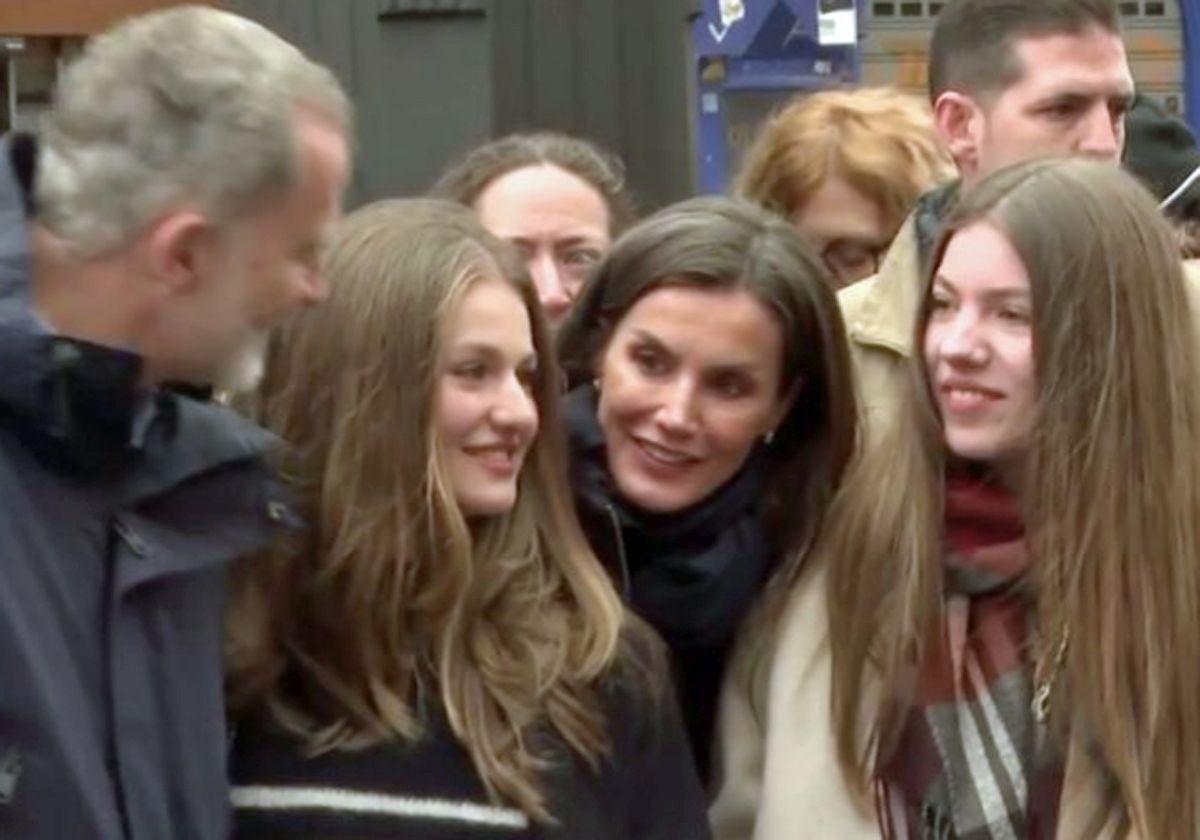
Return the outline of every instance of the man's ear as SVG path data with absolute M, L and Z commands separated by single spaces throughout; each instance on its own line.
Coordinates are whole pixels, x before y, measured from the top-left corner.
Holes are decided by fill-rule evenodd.
M 960 171 L 965 174 L 973 171 L 978 167 L 983 128 L 983 114 L 979 104 L 971 97 L 958 91 L 945 91 L 936 98 L 933 108 L 935 126 L 939 139 L 951 155 Z
M 218 252 L 219 233 L 215 225 L 203 214 L 194 210 L 179 210 L 166 214 L 154 223 L 148 232 L 145 246 L 150 270 L 161 291 L 168 295 L 190 294 L 200 286 L 204 278 L 211 275 Z

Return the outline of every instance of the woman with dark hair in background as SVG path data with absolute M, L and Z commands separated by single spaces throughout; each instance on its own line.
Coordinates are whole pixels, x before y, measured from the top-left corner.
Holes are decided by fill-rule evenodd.
M 237 837 L 417 836 L 661 840 L 707 837 L 703 801 L 657 639 L 628 612 L 587 544 L 571 509 L 560 442 L 557 364 L 532 287 L 512 250 L 485 232 L 467 209 L 445 201 L 378 202 L 347 217 L 334 236 L 327 262 L 331 298 L 274 337 L 261 396 L 261 419 L 290 446 L 283 469 L 308 523 L 291 542 L 245 565 L 236 581 L 230 623 L 228 694 L 237 734 L 231 754 Z
M 590 141 L 553 132 L 509 135 L 478 147 L 444 172 L 430 193 L 474 208 L 486 230 L 516 246 L 524 258 L 551 326 L 560 325 L 590 274 L 614 240 L 635 219 L 635 209 L 626 185 L 624 167 L 620 159 Z
M 886 437 L 856 465 L 774 634 L 746 644 L 731 670 L 722 708 L 723 787 L 711 812 L 719 838 L 794 838 L 797 819 L 821 837 L 1128 838 L 1195 840 L 1200 834 L 1200 374 L 1192 314 L 1176 244 L 1151 195 L 1109 162 L 1051 160 L 1021 164 L 992 175 L 961 197 L 932 256 L 918 319 L 906 409 Z
M 745 201 L 702 197 L 668 207 L 631 229 L 615 244 L 559 335 L 560 355 L 573 389 L 567 400 L 573 490 L 592 547 L 609 566 L 635 610 L 660 632 L 671 650 L 692 745 L 703 773 L 708 766 L 717 694 L 729 646 L 772 574 L 783 592 L 796 573 L 855 446 L 856 412 L 846 340 L 834 294 L 818 262 L 787 222 Z

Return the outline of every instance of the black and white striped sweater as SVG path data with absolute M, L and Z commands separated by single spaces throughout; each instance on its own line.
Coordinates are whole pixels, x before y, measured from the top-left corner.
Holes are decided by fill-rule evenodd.
M 546 774 L 545 785 L 556 826 L 535 824 L 518 809 L 490 803 L 465 751 L 440 718 L 427 724 L 427 735 L 415 744 L 387 744 L 355 752 L 340 751 L 313 758 L 303 757 L 295 740 L 260 725 L 239 724 L 231 761 L 234 838 L 318 838 L 336 840 L 355 838 L 404 838 L 408 840 L 697 840 L 710 837 L 705 814 L 706 804 L 673 699 L 658 703 L 626 696 L 612 704 L 611 723 L 612 753 L 595 772 L 563 748 L 554 769 Z

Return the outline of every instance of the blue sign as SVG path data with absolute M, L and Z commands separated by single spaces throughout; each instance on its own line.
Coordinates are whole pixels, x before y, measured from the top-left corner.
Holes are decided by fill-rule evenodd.
M 704 0 L 702 12 L 693 23 L 693 42 L 696 61 L 698 182 L 703 192 L 722 192 L 730 174 L 730 133 L 736 131 L 736 139 L 744 141 L 746 112 L 736 125 L 728 117 L 730 95 L 772 92 L 777 100 L 793 91 L 810 90 L 858 82 L 859 70 L 857 45 L 823 45 L 819 36 L 819 4 L 829 0 Z
M 785 42 L 806 37 L 816 42 L 818 0 L 704 0 L 702 13 L 694 23 L 693 37 L 697 56 L 737 56 L 755 52 L 762 47 L 764 24 L 773 16 L 774 30 L 766 39 L 774 49 L 783 48 Z M 781 33 L 779 29 L 780 21 L 787 21 Z

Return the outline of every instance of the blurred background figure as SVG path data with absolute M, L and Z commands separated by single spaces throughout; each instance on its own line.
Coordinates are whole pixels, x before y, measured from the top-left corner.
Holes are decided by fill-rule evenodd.
M 327 263 L 332 289 L 326 307 L 293 321 L 273 339 L 261 396 L 262 419 L 289 444 L 284 472 L 308 523 L 294 540 L 247 564 L 237 580 L 231 619 L 229 700 L 238 727 L 231 758 L 237 836 L 280 838 L 351 836 L 565 838 L 573 840 L 704 840 L 708 834 L 701 791 L 666 675 L 660 642 L 623 605 L 574 520 L 559 441 L 559 384 L 552 343 L 531 284 L 513 250 L 485 232 L 470 211 L 449 201 L 411 200 L 374 203 L 351 214 L 334 236 Z
M 887 88 L 823 91 L 796 98 L 763 124 L 746 155 L 733 187 L 734 193 L 763 205 L 789 219 L 816 248 L 837 285 L 843 286 L 874 274 L 892 239 L 922 193 L 954 177 L 953 161 L 936 140 L 930 109 L 921 99 Z
M 1162 208 L 1175 227 L 1184 258 L 1200 258 L 1200 174 L 1200 155 L 1194 135 L 1185 123 L 1167 113 L 1157 102 L 1143 95 L 1137 95 L 1126 118 L 1126 142 L 1124 166 L 1142 181 L 1160 201 Z
M 553 329 L 562 322 L 593 268 L 606 253 L 613 239 L 635 220 L 634 203 L 626 188 L 623 162 L 589 141 L 557 133 L 511 134 L 478 147 L 442 175 L 430 193 L 472 207 L 488 232 L 514 244 L 524 256 L 544 311 Z

